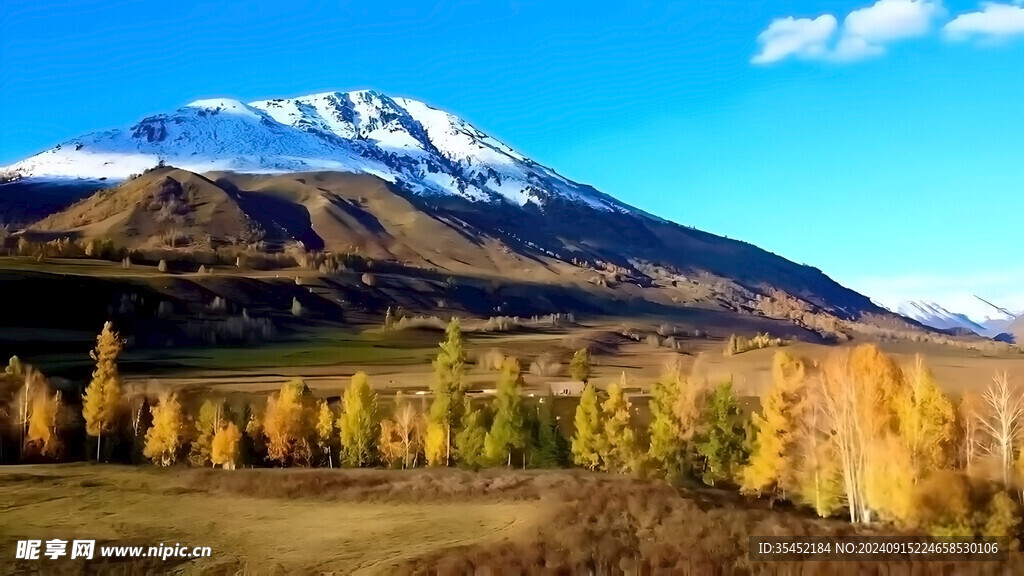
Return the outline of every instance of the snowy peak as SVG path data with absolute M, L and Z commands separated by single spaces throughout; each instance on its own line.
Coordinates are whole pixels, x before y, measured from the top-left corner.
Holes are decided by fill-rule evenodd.
M 933 328 L 945 330 L 952 329 L 966 329 L 983 336 L 993 337 L 1003 331 L 1010 318 L 999 321 L 987 318 L 983 321 L 977 321 L 962 313 L 952 312 L 935 302 L 931 301 L 904 301 L 895 308 L 898 313 Z
M 221 171 L 268 173 L 324 170 L 374 174 L 414 194 L 459 196 L 473 201 L 545 204 L 557 200 L 581 203 L 603 210 L 630 212 L 635 210 L 585 185 L 577 184 L 526 158 L 456 116 L 412 99 L 394 98 L 371 89 L 255 101 L 248 104 L 229 98 L 198 99 L 171 113 L 150 116 L 129 127 L 84 135 L 3 169 L 4 173 L 33 178 L 94 178 L 123 179 L 162 162 L 196 172 Z
M 195 108 L 207 111 L 207 112 L 216 113 L 223 111 L 227 113 L 243 115 L 252 118 L 258 118 L 259 115 L 238 100 L 223 98 L 215 99 L 203 99 L 194 101 L 185 106 L 188 108 Z

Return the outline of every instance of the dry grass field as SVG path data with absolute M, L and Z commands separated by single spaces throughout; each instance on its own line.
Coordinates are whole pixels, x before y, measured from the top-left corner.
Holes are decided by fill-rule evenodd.
M 288 379 L 299 377 L 323 397 L 337 395 L 356 371 L 366 371 L 373 386 L 383 391 L 403 390 L 408 393 L 428 390 L 432 376 L 431 361 L 441 332 L 418 331 L 394 336 L 338 334 L 321 337 L 307 343 L 269 345 L 264 347 L 161 352 L 129 357 L 143 364 L 166 362 L 177 369 L 156 379 L 170 388 L 205 388 L 227 392 L 264 393 L 276 390 Z M 467 346 L 471 360 L 493 349 L 521 360 L 525 367 L 542 354 L 552 355 L 560 366 L 556 375 L 523 374 L 527 391 L 544 392 L 551 383 L 568 379 L 568 363 L 575 348 L 589 346 L 593 355 L 593 381 L 600 387 L 619 380 L 623 371 L 634 393 L 643 393 L 662 373 L 667 363 L 679 362 L 685 370 L 712 384 L 731 379 L 738 394 L 757 397 L 770 382 L 772 357 L 778 349 L 773 347 L 724 357 L 722 338 L 678 338 L 680 350 L 658 348 L 620 336 L 614 323 L 565 328 L 551 333 L 467 334 Z M 877 341 L 882 350 L 907 366 L 920 354 L 943 390 L 955 398 L 967 391 L 983 389 L 997 372 L 1007 371 L 1012 381 L 1024 377 L 1024 355 L 1012 353 L 990 354 L 936 344 Z M 784 347 L 785 351 L 814 363 L 864 341 L 860 339 L 840 346 L 799 342 Z M 483 390 L 493 388 L 496 372 L 471 362 L 467 376 L 472 388 Z M 146 381 L 155 379 L 151 374 L 129 375 L 129 380 Z
M 306 471 L 262 470 L 237 471 L 241 484 L 234 486 L 219 474 L 181 468 L 161 470 L 149 467 L 70 465 L 0 467 L 0 539 L 3 543 L 1 574 L 56 566 L 50 561 L 12 565 L 13 551 L 5 549 L 17 539 L 86 538 L 117 545 L 150 545 L 177 543 L 212 547 L 213 557 L 192 562 L 186 567 L 202 573 L 288 574 L 318 572 L 388 574 L 395 565 L 450 547 L 485 543 L 520 537 L 537 529 L 544 511 L 538 502 L 493 497 L 458 503 L 453 494 L 445 494 L 445 475 L 438 476 L 435 496 L 421 492 L 432 483 L 429 477 L 404 484 L 401 472 L 348 471 L 335 474 Z M 315 493 L 316 480 L 347 479 L 357 486 L 361 476 L 377 482 L 386 474 L 396 491 L 373 497 L 361 496 L 343 482 L 324 493 Z M 449 490 L 459 489 L 457 473 Z
M 547 471 L 424 469 L 410 471 L 260 469 L 231 471 L 73 464 L 0 468 L 0 539 L 4 544 L 1 574 L 433 574 L 828 574 L 1012 574 L 1024 569 L 1018 552 L 1008 562 L 931 563 L 887 562 L 756 562 L 748 559 L 747 546 L 751 535 L 846 535 L 878 533 L 837 520 L 821 520 L 803 512 L 746 499 L 726 490 L 692 487 L 674 488 L 663 482 L 574 470 Z M 172 543 L 212 547 L 212 557 L 199 559 L 72 562 L 47 560 L 11 562 L 8 544 L 20 538 L 53 538 L 97 538 L 97 546 Z

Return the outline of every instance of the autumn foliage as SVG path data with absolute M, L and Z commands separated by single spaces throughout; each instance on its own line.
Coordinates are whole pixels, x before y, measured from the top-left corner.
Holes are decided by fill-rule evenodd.
M 685 375 L 678 363 L 670 363 L 655 383 L 633 382 L 625 372 L 616 381 L 599 381 L 589 373 L 589 354 L 577 352 L 573 373 L 586 383 L 571 415 L 559 423 L 553 394 L 531 399 L 517 360 L 503 357 L 493 396 L 467 392 L 464 343 L 457 319 L 448 326 L 433 366 L 432 396 L 416 402 L 398 393 L 393 400 L 379 395 L 364 372 L 355 373 L 339 398 L 317 398 L 301 379 L 287 382 L 264 402 L 243 404 L 181 391 L 132 397 L 132 423 L 126 416 L 126 398 L 117 365 L 123 342 L 110 323 L 105 324 L 91 355 L 96 365 L 81 401 L 85 432 L 96 439 L 96 457 L 102 459 L 103 447 L 126 431 L 145 440 L 141 453 L 156 466 L 185 465 L 233 469 L 244 466 L 412 467 L 458 465 L 466 468 L 575 466 L 589 470 L 664 479 L 674 484 L 704 483 L 775 503 L 785 501 L 822 517 L 844 516 L 856 524 L 881 524 L 932 535 L 1019 537 L 1024 467 L 1024 395 L 1007 374 L 997 374 L 983 391 L 954 402 L 943 393 L 922 357 L 900 362 L 873 345 L 839 348 L 823 362 L 809 362 L 780 349 L 773 356 L 770 381 L 754 408 L 745 408 L 729 381 L 709 384 L 694 371 Z M 70 421 L 67 399 L 39 371 L 13 358 L 3 376 L 19 386 L 5 407 L 9 431 L 18 435 L 21 458 L 61 459 L 67 449 L 63 438 Z M 146 405 L 152 422 L 140 417 Z

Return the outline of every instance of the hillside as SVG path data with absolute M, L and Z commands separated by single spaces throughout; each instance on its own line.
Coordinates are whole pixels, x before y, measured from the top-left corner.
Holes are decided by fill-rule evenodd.
M 172 167 L 156 169 L 113 188 L 95 194 L 34 224 L 25 235 L 32 237 L 111 238 L 116 245 L 136 250 L 169 249 L 207 250 L 227 247 L 274 252 L 301 244 L 307 250 L 347 253 L 438 274 L 562 286 L 610 300 L 646 302 L 661 306 L 699 306 L 754 314 L 762 300 L 787 300 L 794 311 L 850 319 L 881 312 L 867 298 L 837 284 L 815 268 L 799 265 L 748 244 L 690 229 L 637 212 L 613 211 L 563 200 L 550 200 L 542 207 L 479 203 L 456 197 L 427 197 L 411 194 L 375 176 L 330 172 L 254 175 L 214 172 L 203 176 Z
M 114 188 L 101 191 L 33 225 L 34 230 L 87 238 L 111 238 L 116 244 L 135 248 L 185 245 L 207 247 L 225 244 L 250 244 L 266 237 L 267 233 L 241 209 L 236 198 L 213 182 L 199 175 L 177 169 L 165 169 L 154 171 Z

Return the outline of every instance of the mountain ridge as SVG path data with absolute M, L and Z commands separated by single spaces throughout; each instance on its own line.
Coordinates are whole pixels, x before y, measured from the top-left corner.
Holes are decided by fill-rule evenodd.
M 1010 331 L 1010 327 L 1014 326 L 1015 316 L 994 317 L 988 316 L 981 320 L 977 320 L 967 314 L 952 311 L 937 302 L 926 300 L 908 300 L 901 302 L 892 308 L 894 312 L 915 320 L 929 327 L 941 330 L 967 330 L 982 336 L 993 338 Z

